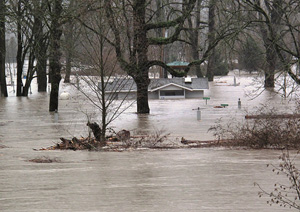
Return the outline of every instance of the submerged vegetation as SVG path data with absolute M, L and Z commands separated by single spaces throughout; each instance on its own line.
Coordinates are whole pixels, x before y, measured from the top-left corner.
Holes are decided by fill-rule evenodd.
M 214 125 L 210 127 L 208 131 L 212 133 L 217 138 L 213 140 L 204 141 L 200 140 L 190 140 L 183 137 L 181 139 L 177 138 L 171 138 L 169 133 L 167 133 L 162 130 L 157 130 L 149 134 L 135 135 L 131 135 L 130 131 L 124 129 L 116 133 L 113 129 L 108 130 L 110 134 L 105 137 L 105 140 L 100 139 L 99 134 L 101 130 L 99 126 L 96 122 L 92 123 L 88 122 L 87 126 L 89 126 L 93 134 L 89 133 L 89 136 L 80 138 L 74 137 L 70 139 L 64 138 L 60 138 L 60 142 L 53 146 L 39 150 L 80 150 L 103 151 L 110 151 L 147 148 L 148 149 L 163 149 L 192 148 L 215 147 L 242 148 L 265 149 L 263 148 L 275 149 L 299 149 L 300 145 L 300 114 L 297 109 L 291 114 L 283 114 L 275 109 L 266 106 L 262 106 L 254 112 L 247 114 L 243 120 L 239 121 L 233 121 L 225 125 L 223 124 L 221 119 Z
M 219 142 L 225 140 L 230 141 L 230 146 L 239 146 L 258 149 L 263 148 L 282 149 L 287 147 L 289 148 L 298 149 L 300 146 L 300 118 L 297 108 L 293 114 L 280 114 L 277 110 L 273 108 L 269 108 L 266 106 L 262 106 L 256 110 L 253 114 L 245 116 L 246 119 L 242 122 L 231 123 L 225 126 L 221 124 L 221 121 L 220 121 L 209 129 L 216 137 Z

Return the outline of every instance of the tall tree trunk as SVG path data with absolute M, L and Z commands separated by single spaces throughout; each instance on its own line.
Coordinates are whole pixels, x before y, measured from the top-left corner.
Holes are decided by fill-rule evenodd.
M 27 71 L 26 80 L 24 87 L 23 86 L 22 96 L 28 96 L 29 91 L 30 87 L 33 77 L 35 71 L 34 66 L 34 62 L 35 58 L 33 54 L 33 49 L 31 49 L 29 54 L 28 65 Z
M 71 70 L 72 66 L 72 62 L 74 54 L 75 43 L 73 34 L 74 32 L 74 21 L 75 20 L 71 19 L 66 23 L 65 30 L 65 42 L 66 62 L 66 72 L 64 80 L 64 83 L 70 83 Z M 67 8 L 71 11 L 73 11 L 76 5 L 76 1 L 72 0 L 74 1 L 70 1 L 69 8 Z
M 40 1 L 35 2 L 35 6 L 34 25 L 33 31 L 35 42 L 35 50 L 34 50 L 36 61 L 37 82 L 38 84 L 38 92 L 46 92 L 47 90 L 47 75 L 46 71 L 47 63 L 47 42 L 45 38 L 44 37 L 42 17 L 43 15 L 42 13 L 45 8 L 45 1 L 43 0 L 41 4 Z
M 271 88 L 275 87 L 275 74 L 277 58 L 274 45 L 269 41 L 266 42 L 269 44 L 266 44 L 266 56 L 267 66 L 267 70 L 265 70 L 265 74 L 264 87 L 267 88 Z
M 0 88 L 1 86 L 0 94 L 6 97 L 8 96 L 7 89 L 6 81 L 5 62 L 6 49 L 5 44 L 5 15 L 6 11 L 5 0 L 0 0 Z
M 215 14 L 216 4 L 216 0 L 210 0 L 209 4 L 208 25 L 209 29 L 208 30 L 208 40 L 209 46 L 212 46 L 215 41 Z M 212 51 L 208 59 L 207 71 L 207 75 L 208 81 L 213 81 L 214 77 L 214 70 L 215 68 L 214 63 L 215 59 L 214 59 L 216 55 L 215 54 L 215 50 L 212 50 Z
M 17 83 L 16 96 L 22 96 L 23 84 L 22 80 L 23 68 L 23 61 L 22 56 L 23 48 L 21 23 L 22 14 L 21 9 L 21 0 L 18 1 L 17 22 L 17 59 L 16 57 L 17 63 Z
M 137 79 L 135 79 L 135 80 L 137 87 L 137 113 L 141 114 L 146 113 L 146 114 L 150 112 L 150 110 L 148 102 L 148 88 L 150 81 L 148 77 L 148 71 L 147 73 L 147 77 L 145 73 L 144 76 L 145 77 L 140 77 Z
M 268 26 L 265 29 L 263 25 L 261 25 L 261 31 L 264 43 L 266 50 L 266 54 L 267 70 L 265 70 L 265 78 L 264 87 L 267 88 L 271 88 L 275 87 L 275 79 L 276 65 L 278 58 L 276 53 L 276 49 L 275 45 L 273 41 L 279 36 L 280 36 L 278 32 L 280 31 L 280 23 L 283 12 L 282 6 L 284 2 L 285 1 L 279 0 L 276 0 L 272 1 L 265 1 L 268 5 L 269 10 L 270 22 L 266 22 Z
M 188 31 L 189 35 L 189 39 L 192 45 L 191 46 L 192 59 L 195 60 L 199 60 L 200 55 L 199 54 L 199 29 L 201 21 L 201 5 L 202 1 L 200 0 L 198 0 L 195 9 L 195 16 L 189 17 L 188 22 L 188 23 L 190 30 Z M 196 70 L 196 76 L 199 78 L 203 77 L 203 73 L 202 75 L 200 64 L 195 66 Z M 193 22 L 193 17 L 196 19 Z
M 135 41 L 134 46 L 136 53 L 136 66 L 138 74 L 133 77 L 136 83 L 137 87 L 137 113 L 144 114 L 142 113 L 148 114 L 150 111 L 148 100 L 148 86 L 150 82 L 148 74 L 149 73 L 149 69 L 145 67 L 148 62 L 147 56 L 149 44 L 148 45 L 147 32 L 142 28 L 145 26 L 146 2 L 145 0 L 135 0 L 134 3 L 133 20 L 134 18 L 134 33 Z
M 60 22 L 62 10 L 62 0 L 54 0 L 53 5 L 53 13 L 51 19 L 50 40 L 50 65 L 51 85 L 50 102 L 49 107 L 49 111 L 53 111 L 58 110 L 58 104 L 59 86 L 61 79 L 61 72 L 60 74 L 61 69 L 60 58 L 61 58 L 60 45 L 60 41 L 62 33 Z
M 101 139 L 102 145 L 106 145 L 106 138 L 107 120 L 107 113 L 108 107 L 106 99 L 105 88 L 106 84 L 105 77 L 104 55 L 103 50 L 104 52 L 104 44 L 105 42 L 102 35 L 100 38 L 100 70 L 101 88 L 101 104 L 102 112 L 102 124 Z
M 74 45 L 73 36 L 73 29 L 74 25 L 71 19 L 66 25 L 65 35 L 66 49 L 65 48 L 66 54 L 66 74 L 64 79 L 64 83 L 70 83 L 71 67 L 72 60 L 73 54 Z
M 45 48 L 43 44 L 43 42 L 40 43 L 36 45 L 42 45 L 41 48 L 42 49 L 37 50 L 38 52 L 36 56 L 37 58 L 36 67 L 37 73 L 38 91 L 39 92 L 46 92 L 47 90 L 47 53 L 47 48 Z

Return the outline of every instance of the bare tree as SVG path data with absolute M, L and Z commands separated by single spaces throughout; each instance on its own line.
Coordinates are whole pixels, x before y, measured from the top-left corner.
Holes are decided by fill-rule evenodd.
M 259 27 L 264 43 L 266 50 L 266 54 L 267 68 L 265 72 L 265 87 L 274 87 L 276 72 L 282 73 L 285 72 L 298 84 L 300 84 L 300 80 L 292 69 L 293 65 L 299 63 L 300 56 L 299 51 L 299 2 L 291 0 L 281 1 L 277 0 L 269 1 L 247 0 L 242 0 L 241 3 L 243 9 L 248 11 L 250 21 L 252 21 L 252 27 Z
M 150 82 L 148 75 L 149 71 L 149 68 L 155 65 L 161 66 L 169 71 L 174 71 L 167 66 L 163 61 L 155 60 L 150 61 L 148 58 L 148 50 L 151 45 L 165 45 L 177 41 L 182 30 L 184 22 L 191 12 L 195 4 L 196 0 L 185 0 L 182 2 L 174 1 L 165 6 L 173 6 L 172 14 L 175 10 L 178 15 L 173 19 L 168 21 L 154 22 L 152 20 L 153 14 L 148 9 L 149 1 L 144 0 L 120 1 L 112 1 L 104 0 L 104 6 L 108 23 L 111 30 L 111 36 L 114 39 L 107 38 L 108 42 L 115 48 L 116 56 L 122 69 L 128 73 L 134 80 L 137 86 L 137 113 L 149 113 L 150 111 L 148 100 L 148 86 Z M 166 38 L 162 37 L 149 37 L 149 33 L 153 30 L 160 29 L 160 28 L 173 29 L 173 34 Z
M 108 37 L 109 28 L 105 22 L 104 11 L 100 11 L 91 13 L 86 17 L 82 17 L 82 22 L 88 21 L 90 25 L 85 25 L 81 32 L 82 38 L 81 44 L 82 48 L 74 55 L 78 64 L 77 66 L 80 70 L 80 75 L 76 76 L 82 81 L 85 86 L 79 86 L 75 84 L 81 92 L 89 101 L 101 114 L 101 125 L 96 124 L 96 122 L 92 123 L 89 121 L 88 126 L 93 129 L 96 140 L 100 142 L 102 146 L 106 145 L 106 135 L 109 125 L 125 111 L 134 101 L 128 99 L 129 92 L 131 87 L 135 85 L 133 83 L 129 78 L 124 76 L 120 78 L 116 76 L 118 67 L 117 62 L 116 55 L 114 54 L 113 47 L 107 42 L 105 38 Z M 123 93 L 127 88 L 129 91 Z
M 267 166 L 272 168 L 273 174 L 285 176 L 287 178 L 287 182 L 284 183 L 280 182 L 274 182 L 274 191 L 267 191 L 257 183 L 254 184 L 260 188 L 260 192 L 258 193 L 259 197 L 266 196 L 270 198 L 266 203 L 270 205 L 278 205 L 282 207 L 292 208 L 300 211 L 300 202 L 299 204 L 300 196 L 300 180 L 299 182 L 300 175 L 300 171 L 295 164 L 298 154 L 291 156 L 289 150 L 285 150 L 279 158 L 281 162 L 279 165 L 268 164 Z

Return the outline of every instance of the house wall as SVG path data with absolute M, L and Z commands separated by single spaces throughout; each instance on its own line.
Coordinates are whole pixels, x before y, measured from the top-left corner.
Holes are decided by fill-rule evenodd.
M 183 89 L 176 86 L 171 85 L 169 86 L 168 86 L 164 88 L 160 89 L 161 90 L 181 90 Z
M 127 96 L 125 95 L 129 95 L 127 97 L 128 100 L 135 100 L 137 97 L 136 92 L 130 92 L 129 94 L 125 92 L 126 93 L 120 93 L 122 92 L 118 93 L 118 95 L 119 96 L 116 98 L 120 100 L 125 98 Z M 154 91 L 156 92 L 148 92 L 148 99 L 158 99 L 159 97 L 158 95 L 158 91 Z
M 129 92 L 131 93 L 123 92 L 125 93 L 121 92 L 117 94 L 119 95 L 118 96 L 117 99 L 121 100 L 127 98 L 125 99 L 131 100 L 135 100 L 136 98 L 136 92 Z
M 187 99 L 192 98 L 200 98 L 204 97 L 204 92 L 203 90 L 199 91 L 191 91 L 185 90 L 185 99 L 186 97 Z M 125 98 L 127 94 L 128 94 L 127 99 L 131 100 L 135 100 L 136 98 L 136 92 L 125 93 L 119 92 L 118 95 L 117 99 L 119 99 L 120 100 Z M 148 98 L 151 99 L 159 99 L 159 91 L 154 91 L 156 92 L 148 92 Z M 168 99 L 168 98 L 172 99 L 177 98 L 184 98 L 184 97 L 180 96 L 176 97 L 172 96 L 168 97 L 164 97 L 164 99 Z M 178 86 L 176 90 L 180 90 L 178 88 Z M 173 90 L 175 89 L 170 89 Z
M 191 91 L 185 90 L 185 94 L 186 98 L 200 98 L 204 97 L 204 92 L 203 90 L 199 91 Z

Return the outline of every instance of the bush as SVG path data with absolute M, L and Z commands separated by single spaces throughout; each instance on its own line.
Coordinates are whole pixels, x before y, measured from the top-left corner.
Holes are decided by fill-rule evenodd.
M 252 148 L 274 148 L 279 149 L 287 147 L 294 148 L 300 148 L 300 118 L 299 114 L 281 115 L 273 108 L 271 109 L 265 106 L 264 107 L 259 108 L 256 112 L 248 117 L 253 119 L 247 119 L 242 123 L 230 124 L 224 127 L 221 123 L 211 127 L 208 131 L 213 131 L 215 136 L 220 140 L 228 139 L 232 141 L 231 144 L 237 146 L 244 146 Z

